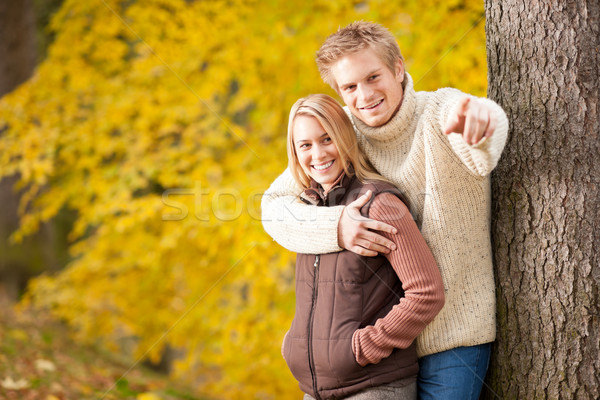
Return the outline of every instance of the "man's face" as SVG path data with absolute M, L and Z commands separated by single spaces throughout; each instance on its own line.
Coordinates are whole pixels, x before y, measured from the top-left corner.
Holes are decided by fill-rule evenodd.
M 381 126 L 389 121 L 399 109 L 403 96 L 402 82 L 404 78 L 404 66 L 400 59 L 395 66 L 395 72 L 390 70 L 372 49 L 368 48 L 358 52 L 346 55 L 337 61 L 333 66 L 331 71 L 338 86 L 338 90 L 343 100 L 353 114 L 367 125 L 373 127 Z

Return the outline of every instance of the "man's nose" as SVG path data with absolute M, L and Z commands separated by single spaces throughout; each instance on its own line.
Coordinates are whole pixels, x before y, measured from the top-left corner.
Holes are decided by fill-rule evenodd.
M 369 100 L 373 94 L 373 90 L 367 85 L 359 85 L 358 87 L 359 93 L 361 100 Z

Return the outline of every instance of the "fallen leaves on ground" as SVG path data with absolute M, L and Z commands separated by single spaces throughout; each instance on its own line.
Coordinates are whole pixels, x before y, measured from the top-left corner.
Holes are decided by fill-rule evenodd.
M 133 362 L 94 347 L 79 345 L 72 340 L 72 335 L 65 326 L 38 313 L 34 314 L 29 311 L 15 312 L 10 304 L 2 302 L 0 306 L 0 399 L 31 400 L 35 399 L 52 400 L 121 399 L 144 400 L 200 400 L 204 398 L 194 396 L 191 389 L 181 387 L 163 375 L 140 366 L 129 370 Z

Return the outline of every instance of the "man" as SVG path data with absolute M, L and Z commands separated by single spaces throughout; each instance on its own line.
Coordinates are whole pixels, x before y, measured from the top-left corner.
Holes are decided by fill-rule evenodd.
M 445 286 L 445 307 L 417 338 L 420 369 L 418 382 L 420 399 L 478 399 L 489 361 L 491 343 L 495 338 L 495 299 L 490 236 L 490 191 L 489 174 L 496 165 L 506 141 L 508 126 L 506 115 L 498 105 L 487 99 L 471 97 L 455 89 L 446 88 L 433 92 L 415 92 L 411 76 L 405 72 L 403 59 L 394 37 L 380 25 L 361 21 L 353 23 L 328 37 L 317 54 L 317 63 L 322 77 L 342 98 L 355 127 L 359 144 L 379 172 L 394 183 L 405 195 L 412 214 L 437 261 Z M 385 223 L 361 217 L 359 210 L 369 199 L 365 196 L 345 207 L 313 207 L 299 204 L 296 200 L 300 190 L 286 170 L 263 196 L 263 224 L 267 232 L 281 245 L 292 251 L 303 253 L 323 253 L 339 251 L 342 247 L 364 256 L 395 250 L 395 244 L 386 237 L 394 229 Z

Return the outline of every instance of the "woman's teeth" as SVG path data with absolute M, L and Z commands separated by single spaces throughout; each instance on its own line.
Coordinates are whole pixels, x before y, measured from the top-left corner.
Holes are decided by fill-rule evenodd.
M 323 170 L 328 168 L 333 164 L 333 160 L 325 164 L 318 165 L 314 165 L 313 168 L 315 168 L 317 170 Z

